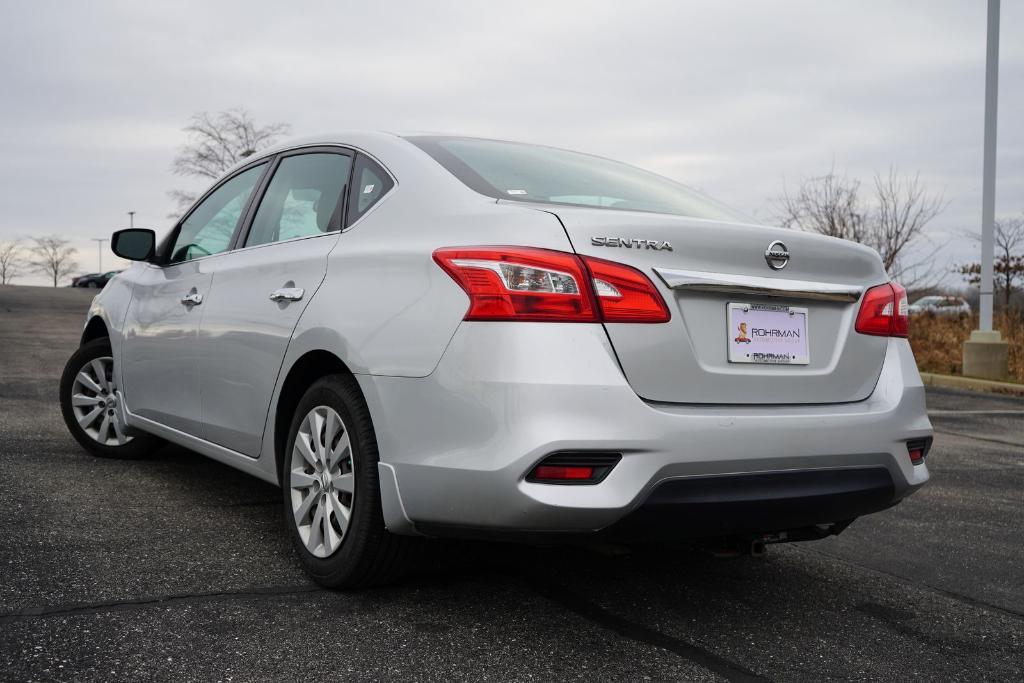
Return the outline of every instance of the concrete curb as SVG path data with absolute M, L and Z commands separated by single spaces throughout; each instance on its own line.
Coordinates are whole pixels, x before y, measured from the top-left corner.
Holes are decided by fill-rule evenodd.
M 958 376 L 954 376 L 923 372 L 919 372 L 923 383 L 927 386 L 937 386 L 1020 395 L 1024 395 L 1024 384 L 1009 383 Z

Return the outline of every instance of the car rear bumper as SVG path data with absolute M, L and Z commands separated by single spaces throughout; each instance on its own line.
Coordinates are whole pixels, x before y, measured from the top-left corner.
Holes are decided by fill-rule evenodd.
M 400 533 L 499 535 L 504 532 L 573 533 L 632 528 L 636 533 L 661 523 L 685 536 L 771 531 L 846 520 L 893 505 L 928 481 L 927 466 L 911 464 L 905 442 L 931 436 L 921 383 L 907 340 L 890 339 L 877 385 L 866 401 L 821 405 L 732 406 L 653 404 L 639 398 L 624 378 L 600 325 L 525 323 L 463 323 L 433 374 L 420 379 L 358 375 L 377 427 L 385 516 L 390 529 Z M 550 453 L 567 452 L 620 452 L 621 460 L 599 484 L 570 486 L 527 482 L 526 474 Z
M 638 508 L 611 527 L 614 533 L 631 537 L 662 536 L 690 538 L 729 535 L 768 534 L 845 522 L 861 516 L 883 510 L 898 502 L 892 477 L 885 467 L 804 470 L 672 479 L 659 484 Z

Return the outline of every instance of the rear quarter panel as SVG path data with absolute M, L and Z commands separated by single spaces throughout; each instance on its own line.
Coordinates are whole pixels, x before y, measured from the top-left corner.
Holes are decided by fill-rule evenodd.
M 436 206 L 412 193 L 406 198 L 397 193 L 343 234 L 329 258 L 328 276 L 298 323 L 288 356 L 291 363 L 307 351 L 322 349 L 333 352 L 356 374 L 423 377 L 432 373 L 468 308 L 468 296 L 432 259 L 433 250 L 443 246 L 520 244 L 567 251 L 571 248 L 558 220 L 551 214 L 524 208 L 501 206 L 484 198 L 461 206 Z

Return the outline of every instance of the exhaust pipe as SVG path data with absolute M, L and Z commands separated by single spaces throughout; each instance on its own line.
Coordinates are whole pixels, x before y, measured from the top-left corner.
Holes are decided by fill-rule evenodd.
M 765 537 L 745 538 L 732 536 L 723 538 L 720 542 L 704 544 L 697 547 L 717 558 L 734 558 L 746 556 L 753 557 L 763 557 L 767 551 L 767 541 Z

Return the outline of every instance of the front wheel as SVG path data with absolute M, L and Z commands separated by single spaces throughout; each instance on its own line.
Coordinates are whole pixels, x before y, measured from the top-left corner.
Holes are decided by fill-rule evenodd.
M 114 380 L 112 351 L 108 338 L 100 338 L 82 345 L 69 359 L 62 374 L 59 393 L 62 414 L 67 427 L 75 439 L 90 453 L 102 457 L 136 459 L 147 455 L 164 442 L 154 436 L 131 430 L 122 421 L 121 398 Z
M 284 514 L 293 544 L 306 570 L 317 583 L 330 588 L 354 588 L 385 583 L 399 577 L 410 563 L 420 539 L 391 534 L 384 526 L 377 468 L 379 461 L 375 436 L 369 413 L 355 380 L 348 375 L 332 375 L 319 380 L 310 387 L 298 404 L 289 433 L 281 475 Z

